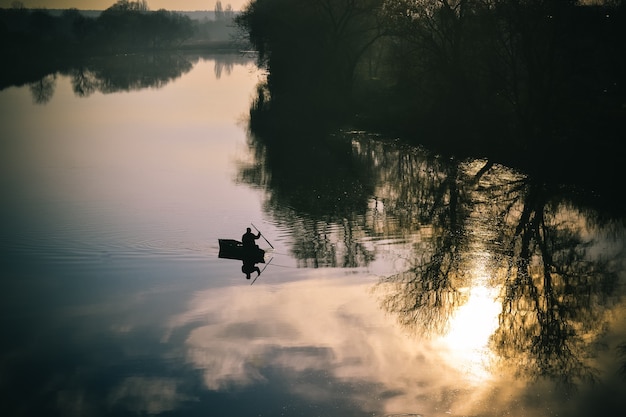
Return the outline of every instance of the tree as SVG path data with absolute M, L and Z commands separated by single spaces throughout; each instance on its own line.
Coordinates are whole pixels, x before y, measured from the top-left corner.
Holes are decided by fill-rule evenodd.
M 309 92 L 311 101 L 316 102 L 319 108 L 331 105 L 342 107 L 350 97 L 357 65 L 369 47 L 385 33 L 379 21 L 384 0 L 256 0 L 250 3 L 244 11 L 235 18 L 236 24 L 246 32 L 251 43 L 259 53 L 259 62 L 270 69 L 269 86 L 274 102 L 288 96 Z
M 224 19 L 224 12 L 223 7 L 221 1 L 218 0 L 215 5 L 215 19 L 219 21 Z
M 231 5 L 229 3 L 224 7 L 221 2 L 218 0 L 215 5 L 215 20 L 219 22 L 220 21 L 227 21 L 232 20 L 234 16 L 234 12 Z
M 128 0 L 118 0 L 115 4 L 111 6 L 108 10 L 117 11 L 122 11 L 129 12 L 127 11 L 145 12 L 149 11 L 149 6 L 148 8 L 147 0 L 134 0 L 136 1 Z

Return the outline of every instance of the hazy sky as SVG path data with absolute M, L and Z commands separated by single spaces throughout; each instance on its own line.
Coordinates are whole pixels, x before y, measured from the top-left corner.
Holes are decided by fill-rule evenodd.
M 66 9 L 70 8 L 98 10 L 103 10 L 114 4 L 118 0 L 19 0 L 28 8 Z M 170 10 L 214 10 L 217 0 L 147 0 L 148 5 L 151 10 L 165 9 Z M 230 4 L 234 10 L 240 10 L 251 0 L 221 0 L 223 6 L 225 7 Z M 0 7 L 8 9 L 15 0 L 0 0 Z

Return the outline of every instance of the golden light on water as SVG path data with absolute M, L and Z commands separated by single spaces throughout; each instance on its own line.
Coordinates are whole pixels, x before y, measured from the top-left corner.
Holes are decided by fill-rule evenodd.
M 467 289 L 469 293 L 467 302 L 458 308 L 450 323 L 449 330 L 441 340 L 445 349 L 449 352 L 451 364 L 463 372 L 471 383 L 479 383 L 491 379 L 490 365 L 493 355 L 488 346 L 490 337 L 498 327 L 498 315 L 501 310 L 501 305 L 497 300 L 498 293 L 497 289 L 489 286 L 482 265 L 473 270 L 476 277 L 471 287 Z

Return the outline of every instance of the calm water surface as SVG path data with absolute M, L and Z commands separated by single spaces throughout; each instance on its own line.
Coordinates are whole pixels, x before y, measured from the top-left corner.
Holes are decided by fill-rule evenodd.
M 0 90 L 1 291 L 0 406 L 6 416 L 152 415 L 203 416 L 566 416 L 615 415 L 626 409 L 626 310 L 624 306 L 624 219 L 608 219 L 577 201 L 576 193 L 535 182 L 504 167 L 486 165 L 485 161 L 453 161 L 386 141 L 365 132 L 342 132 L 309 148 L 270 142 L 247 132 L 247 114 L 260 74 L 249 58 L 221 55 L 186 60 L 181 57 L 144 72 L 103 65 L 49 76 L 37 83 Z M 245 280 L 240 261 L 218 258 L 218 238 L 238 238 L 252 223 L 265 234 L 257 243 L 267 251 L 260 278 Z M 293 142 L 306 141 L 304 132 L 294 132 Z

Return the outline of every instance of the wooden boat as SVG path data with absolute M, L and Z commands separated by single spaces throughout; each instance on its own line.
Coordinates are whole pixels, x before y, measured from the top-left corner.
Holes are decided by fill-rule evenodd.
M 265 251 L 257 247 L 247 248 L 243 246 L 242 242 L 232 239 L 218 239 L 219 243 L 219 252 L 218 257 L 220 258 L 242 260 L 242 261 L 258 263 L 265 263 L 264 257 Z

